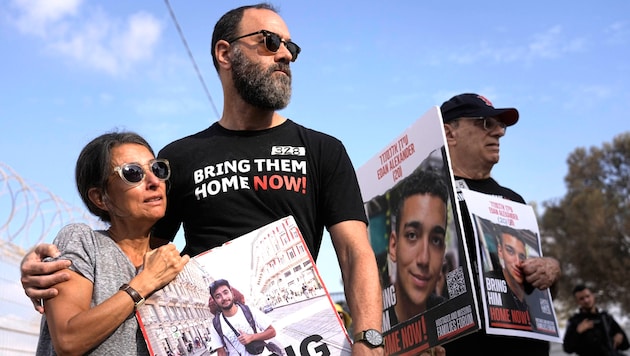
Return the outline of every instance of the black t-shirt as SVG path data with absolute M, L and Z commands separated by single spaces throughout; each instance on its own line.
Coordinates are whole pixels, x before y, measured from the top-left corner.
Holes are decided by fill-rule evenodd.
M 549 356 L 550 347 L 548 341 L 519 337 L 486 334 L 484 330 L 480 331 L 461 337 L 444 345 L 448 356 L 470 355 L 472 350 L 476 350 L 483 355 L 494 355 L 501 356 L 505 355 L 516 356 Z M 474 236 L 472 224 L 469 217 L 469 213 L 461 192 L 462 188 L 468 189 L 482 193 L 497 196 L 524 204 L 526 203 L 522 196 L 510 189 L 500 185 L 492 178 L 477 180 L 473 180 L 455 176 L 455 184 L 462 214 L 465 233 L 466 236 Z M 476 259 L 476 255 L 474 241 L 467 244 L 469 255 L 472 259 Z M 474 273 L 476 279 L 477 274 Z
M 282 124 L 273 128 L 259 131 L 236 131 L 228 130 L 215 123 L 205 130 L 173 142 L 160 151 L 158 156 L 170 160 L 172 173 L 168 187 L 168 198 L 166 215 L 155 225 L 153 233 L 155 237 L 172 240 L 183 222 L 186 245 L 182 252 L 193 256 L 289 215 L 293 215 L 313 256 L 317 259 L 324 228 L 346 220 L 358 220 L 367 222 L 355 171 L 342 143 L 337 138 L 306 128 L 288 120 Z

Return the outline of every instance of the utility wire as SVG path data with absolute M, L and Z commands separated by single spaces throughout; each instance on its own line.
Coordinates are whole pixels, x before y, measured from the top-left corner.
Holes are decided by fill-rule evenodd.
M 214 111 L 218 120 L 220 116 L 209 91 L 201 74 L 191 51 L 175 15 L 170 5 L 169 0 L 165 0 L 166 5 L 170 13 L 172 19 L 177 29 L 181 39 L 187 51 L 189 57 L 206 94 Z

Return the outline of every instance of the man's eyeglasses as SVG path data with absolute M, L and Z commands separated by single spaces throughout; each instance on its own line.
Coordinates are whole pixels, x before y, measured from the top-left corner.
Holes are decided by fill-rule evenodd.
M 501 128 L 505 131 L 507 130 L 507 125 L 503 122 L 494 118 L 495 117 L 472 117 L 469 119 L 474 119 L 473 124 L 477 126 L 481 127 L 486 131 L 490 131 L 494 130 L 497 126 Z
M 145 165 L 142 165 L 138 163 L 125 163 L 112 169 L 121 177 L 121 179 L 129 185 L 136 185 L 142 181 L 145 177 L 146 173 L 143 166 L 148 166 L 156 177 L 165 182 L 170 176 L 171 172 L 168 160 L 164 159 L 153 159 Z
M 271 52 L 276 53 L 279 49 L 282 42 L 288 50 L 292 56 L 291 62 L 295 62 L 301 49 L 298 45 L 291 41 L 285 41 L 277 34 L 267 30 L 261 30 L 259 31 L 240 36 L 226 42 L 231 44 L 236 41 L 243 38 L 260 34 L 264 35 L 263 36 L 263 41 L 267 49 Z

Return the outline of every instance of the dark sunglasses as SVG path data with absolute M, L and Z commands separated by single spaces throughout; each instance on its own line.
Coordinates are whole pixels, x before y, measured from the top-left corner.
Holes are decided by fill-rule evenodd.
M 475 120 L 474 123 L 477 126 L 482 127 L 486 131 L 490 131 L 494 130 L 497 126 L 501 128 L 505 131 L 507 130 L 507 125 L 503 122 L 492 117 L 472 117 L 471 119 Z
M 126 163 L 113 168 L 114 172 L 117 172 L 123 181 L 131 185 L 135 185 L 141 182 L 145 178 L 146 174 L 143 166 L 146 166 L 150 167 L 152 173 L 160 180 L 165 181 L 170 177 L 171 172 L 168 160 L 164 159 L 154 159 L 149 161 L 146 165 L 142 165 L 138 163 Z
M 259 31 L 240 36 L 226 42 L 231 44 L 236 41 L 243 38 L 260 34 L 264 35 L 263 36 L 263 41 L 267 49 L 271 52 L 276 53 L 279 49 L 282 42 L 288 50 L 292 56 L 291 62 L 295 62 L 298 56 L 301 51 L 301 49 L 298 45 L 291 41 L 285 41 L 277 34 L 267 30 L 261 30 Z

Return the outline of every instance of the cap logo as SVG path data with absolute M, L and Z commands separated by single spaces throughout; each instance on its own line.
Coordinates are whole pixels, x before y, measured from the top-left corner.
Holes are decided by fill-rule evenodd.
M 481 95 L 478 95 L 477 97 L 486 103 L 487 106 L 493 107 L 493 105 L 488 99 Z

